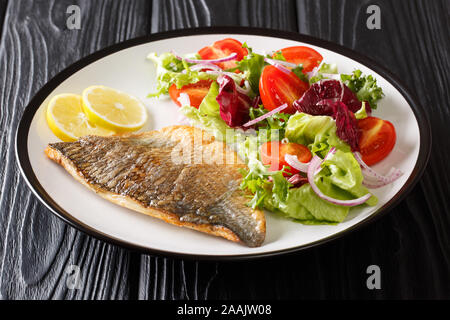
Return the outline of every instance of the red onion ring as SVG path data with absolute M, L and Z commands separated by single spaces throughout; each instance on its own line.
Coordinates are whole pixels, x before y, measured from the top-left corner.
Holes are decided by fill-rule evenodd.
M 304 163 L 299 161 L 297 156 L 288 154 L 286 154 L 285 157 L 285 161 L 293 168 L 299 171 L 306 173 L 308 171 L 309 161 L 308 163 Z
M 312 71 L 308 72 L 307 71 L 307 75 L 308 79 L 310 79 L 318 74 L 318 73 L 324 62 L 323 60 L 317 67 L 314 67 Z
M 222 75 L 227 75 L 234 79 L 238 79 L 241 80 L 242 78 L 239 74 L 231 72 L 220 71 L 212 70 L 207 70 L 206 73 L 209 74 L 221 76 Z
M 291 70 L 287 68 L 278 62 L 280 62 L 282 61 L 267 59 L 271 61 L 267 61 L 267 62 L 275 67 L 281 71 L 287 74 L 290 74 L 291 72 Z
M 322 199 L 329 202 L 337 205 L 346 206 L 356 206 L 364 203 L 373 196 L 369 193 L 359 198 L 350 200 L 341 200 L 330 197 L 322 193 L 322 192 L 315 183 L 314 180 L 315 173 L 316 171 L 323 161 L 317 156 L 314 156 L 310 163 L 307 174 L 308 181 L 310 184 L 314 192 Z
M 389 181 L 368 181 L 364 180 L 363 183 L 364 186 L 371 189 L 380 188 L 389 184 L 393 182 L 403 175 L 403 171 L 402 173 L 399 169 L 396 169 L 394 168 L 393 172 L 387 176 L 388 180 Z
M 214 64 L 208 63 L 199 63 L 190 67 L 191 70 L 196 71 L 206 69 L 214 70 L 218 71 L 222 71 L 222 69 L 218 66 Z
M 359 152 L 354 152 L 353 154 L 355 158 L 361 166 L 363 175 L 364 175 L 364 179 L 363 184 L 370 188 L 379 188 L 393 182 L 403 175 L 403 172 L 399 169 L 393 167 L 390 171 L 386 176 L 380 174 L 371 168 L 363 161 L 361 156 Z M 377 181 L 365 181 L 371 179 L 371 178 Z
M 285 66 L 285 67 L 294 68 L 298 66 L 296 64 L 285 61 L 280 60 L 272 59 L 266 57 L 265 59 L 264 57 L 265 62 L 266 62 L 273 65 L 275 64 L 279 64 Z
M 246 88 L 243 88 L 238 85 L 236 85 L 236 90 L 241 93 L 247 95 L 249 94 L 251 89 L 247 80 L 246 79 L 244 83 L 245 87 Z

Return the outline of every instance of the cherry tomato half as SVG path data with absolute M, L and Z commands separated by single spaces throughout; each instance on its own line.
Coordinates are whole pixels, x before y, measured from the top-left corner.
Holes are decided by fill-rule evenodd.
M 315 50 L 311 48 L 304 46 L 295 46 L 291 47 L 288 47 L 280 50 L 286 61 L 297 64 L 302 64 L 304 73 L 312 71 L 314 67 L 319 66 L 323 59 L 322 55 Z
M 260 149 L 261 159 L 264 165 L 270 165 L 270 171 L 279 171 L 285 166 L 290 167 L 285 171 L 294 174 L 299 172 L 299 171 L 289 166 L 285 159 L 285 155 L 288 154 L 297 156 L 298 160 L 301 162 L 306 163 L 310 161 L 312 157 L 311 153 L 307 147 L 301 144 L 293 143 L 283 143 L 276 141 L 270 141 L 261 145 Z
M 247 49 L 242 47 L 242 43 L 237 40 L 231 38 L 227 38 L 222 40 L 214 42 L 214 44 L 210 46 L 205 47 L 198 51 L 198 53 L 202 59 L 207 60 L 216 59 L 228 56 L 233 53 L 237 53 L 237 56 L 235 60 L 239 61 L 243 59 L 248 53 Z M 236 67 L 236 64 L 234 60 L 230 61 L 224 62 L 216 64 L 224 70 Z
M 396 141 L 396 134 L 394 126 L 388 121 L 373 117 L 368 117 L 357 121 L 361 133 L 359 143 L 361 156 L 364 162 L 368 165 L 372 165 L 384 159 L 392 150 Z
M 169 89 L 169 94 L 172 100 L 179 106 L 182 106 L 178 100 L 181 93 L 187 93 L 190 99 L 190 103 L 192 107 L 198 108 L 202 101 L 204 97 L 208 94 L 212 81 L 213 80 L 201 80 L 195 83 L 186 85 L 179 89 L 177 88 L 175 84 L 172 84 Z
M 296 75 L 292 71 L 288 74 L 271 65 L 264 68 L 260 78 L 259 89 L 262 102 L 265 108 L 269 110 L 272 110 L 280 106 L 286 102 L 289 106 L 282 112 L 291 114 L 295 113 L 295 109 L 292 106 L 293 102 L 300 98 L 310 85 L 304 82 Z

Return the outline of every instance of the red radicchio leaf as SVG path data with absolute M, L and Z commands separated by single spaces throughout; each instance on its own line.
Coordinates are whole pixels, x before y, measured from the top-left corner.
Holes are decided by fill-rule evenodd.
M 302 97 L 293 103 L 293 107 L 300 112 L 307 113 L 313 115 L 332 115 L 333 111 L 330 107 L 328 102 L 323 100 L 342 101 L 347 106 L 350 111 L 357 112 L 361 107 L 361 101 L 359 101 L 356 95 L 344 84 L 341 81 L 332 79 L 326 79 L 315 83 L 306 91 Z
M 221 118 L 225 121 L 228 126 L 233 127 L 238 127 L 249 121 L 250 117 L 249 114 L 249 110 L 252 104 L 251 99 L 246 95 L 237 91 L 235 82 L 230 76 L 225 75 L 218 78 L 217 80 L 220 86 L 219 89 L 219 93 L 216 99 L 220 107 L 220 114 Z
M 336 121 L 337 130 L 337 134 L 340 139 L 348 143 L 353 151 L 359 151 L 359 141 L 360 133 L 357 127 L 357 123 L 354 114 L 348 108 L 345 104 L 340 101 L 336 101 L 331 105 L 334 114 L 333 117 Z

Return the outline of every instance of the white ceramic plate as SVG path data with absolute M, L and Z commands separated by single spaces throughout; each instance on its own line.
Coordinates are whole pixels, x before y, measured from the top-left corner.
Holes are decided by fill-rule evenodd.
M 35 96 L 26 109 L 18 130 L 16 145 L 17 155 L 21 170 L 28 184 L 39 199 L 54 213 L 72 225 L 92 235 L 125 246 L 146 251 L 188 257 L 222 259 L 259 257 L 289 252 L 331 240 L 372 220 L 397 202 L 412 186 L 419 177 L 428 159 L 430 140 L 429 126 L 419 106 L 399 83 L 387 71 L 349 50 L 330 43 L 297 34 L 270 30 L 242 28 L 205 28 L 164 33 L 127 41 L 96 53 L 74 64 L 54 78 Z M 146 98 L 147 94 L 155 89 L 155 66 L 145 59 L 149 52 L 163 53 L 173 49 L 182 54 L 197 51 L 201 48 L 225 37 L 231 37 L 246 43 L 256 51 L 273 50 L 296 45 L 308 45 L 320 52 L 326 62 L 335 62 L 342 73 L 349 73 L 356 68 L 375 76 L 385 95 L 374 115 L 391 121 L 396 128 L 397 142 L 393 152 L 384 160 L 373 168 L 384 174 L 392 165 L 401 169 L 405 174 L 392 184 L 373 191 L 379 199 L 378 206 L 352 209 L 345 221 L 337 225 L 306 226 L 280 217 L 272 213 L 266 213 L 267 225 L 266 239 L 261 247 L 251 248 L 216 237 L 168 224 L 156 219 L 113 204 L 101 198 L 73 179 L 63 168 L 47 158 L 43 151 L 49 142 L 58 141 L 47 125 L 45 117 L 46 106 L 50 98 L 59 93 L 80 93 L 88 86 L 101 84 L 122 90 L 138 97 L 145 103 L 151 118 L 146 130 L 157 129 L 176 124 L 179 116 L 178 109 L 168 98 L 158 99 Z

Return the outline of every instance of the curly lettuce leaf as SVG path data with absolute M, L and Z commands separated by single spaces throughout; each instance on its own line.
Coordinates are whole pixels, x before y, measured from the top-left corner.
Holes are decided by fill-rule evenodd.
M 158 97 L 161 95 L 168 94 L 168 90 L 173 83 L 179 88 L 185 85 L 198 82 L 199 80 L 212 79 L 216 77 L 204 72 L 194 71 L 190 70 L 189 65 L 185 60 L 179 60 L 171 53 L 164 53 L 159 56 L 154 53 L 150 53 L 147 58 L 155 63 L 156 67 L 157 81 L 157 87 L 155 92 L 149 94 L 148 97 Z
M 270 141 L 275 140 L 282 140 L 285 136 L 285 129 L 288 119 L 292 115 L 280 112 L 268 117 L 261 121 L 256 124 L 258 131 L 258 135 L 262 142 Z M 256 108 L 251 107 L 249 113 L 251 121 L 259 117 L 264 115 L 270 111 L 266 109 L 261 105 Z
M 242 72 L 249 83 L 252 90 L 254 94 L 259 94 L 259 80 L 263 69 L 265 64 L 264 56 L 253 52 L 253 50 L 244 43 L 243 47 L 248 49 L 248 53 L 241 61 L 237 61 L 237 68 Z
M 263 165 L 258 156 L 258 149 L 259 145 L 256 137 L 247 137 L 245 141 L 241 143 L 238 153 L 246 159 L 248 170 L 242 170 L 243 178 L 240 187 L 253 195 L 248 205 L 254 208 L 258 208 L 267 207 L 266 203 L 276 203 L 274 204 L 284 203 L 287 199 L 290 187 L 292 186 L 283 175 L 283 170 L 272 172 L 268 170 L 268 167 Z M 269 176 L 272 179 L 269 181 Z
M 378 86 L 375 78 L 371 75 L 364 76 L 360 70 L 354 70 L 352 74 L 348 75 L 345 74 L 341 74 L 341 81 L 343 81 L 347 87 L 355 93 L 360 101 L 367 101 L 372 109 L 377 109 L 377 102 L 382 99 L 384 95 L 382 89 Z

